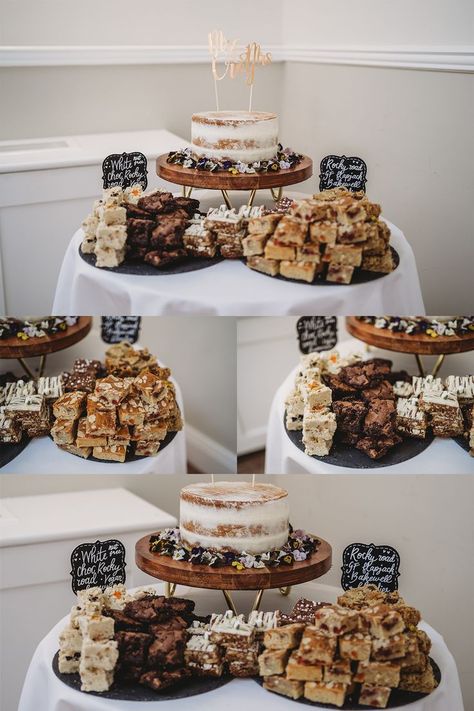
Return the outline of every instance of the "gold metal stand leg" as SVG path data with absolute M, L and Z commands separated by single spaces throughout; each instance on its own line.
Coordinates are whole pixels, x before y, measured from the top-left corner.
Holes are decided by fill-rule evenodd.
M 291 594 L 292 587 L 290 586 L 286 586 L 288 587 L 280 587 L 279 590 L 281 595 L 285 597 L 289 596 L 290 592 Z
M 283 187 L 280 186 L 280 187 L 276 189 L 274 188 L 270 188 L 272 197 L 275 202 L 279 201 L 282 198 L 283 194 Z
M 421 377 L 425 377 L 425 372 L 422 360 L 419 354 L 415 354 L 415 357 Z
M 434 377 L 436 377 L 443 364 L 445 358 L 445 354 L 441 354 L 438 358 L 436 362 L 432 371 L 433 378 Z
M 45 354 L 41 356 L 40 360 L 39 371 L 39 376 L 37 377 L 41 377 L 43 376 L 46 364 L 47 356 L 46 354 Z
M 165 590 L 164 588 L 165 593 L 165 597 L 168 598 L 173 597 L 176 589 L 176 583 L 165 582 Z
M 183 197 L 191 197 L 191 195 L 193 191 L 193 186 L 188 186 L 190 187 L 184 186 L 182 186 L 182 193 Z
M 234 603 L 232 598 L 230 594 L 227 590 L 222 590 L 225 599 L 229 609 L 231 609 L 235 616 L 236 614 L 237 616 L 237 611 Z
M 20 363 L 24 370 L 31 379 L 35 380 L 38 378 L 37 377 L 30 368 L 23 358 L 17 358 L 18 362 Z
M 227 190 L 222 189 L 221 192 L 225 203 L 228 209 L 232 209 L 232 204 L 229 197 Z
M 253 189 L 250 194 L 247 204 L 248 207 L 252 207 L 254 202 L 257 191 L 256 189 Z
M 257 593 L 254 603 L 252 607 L 252 611 L 258 611 L 260 607 L 261 602 L 263 595 L 264 590 L 260 589 Z

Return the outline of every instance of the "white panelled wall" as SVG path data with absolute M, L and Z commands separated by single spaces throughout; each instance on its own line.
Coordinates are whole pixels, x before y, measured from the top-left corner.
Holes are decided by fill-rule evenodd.
M 298 344 L 296 328 L 297 317 L 286 317 L 284 318 L 239 318 L 237 323 L 237 438 L 239 455 L 263 449 L 265 445 L 268 418 L 272 401 L 276 391 L 288 374 L 297 364 L 301 355 Z M 440 376 L 470 374 L 474 372 L 474 352 L 469 352 L 448 356 L 440 372 Z M 405 369 L 412 374 L 418 373 L 414 356 L 371 348 L 370 353 L 378 357 L 390 358 L 393 362 L 395 370 Z M 345 318 L 339 317 L 338 322 L 338 342 L 352 338 L 345 329 Z M 367 348 L 366 344 L 354 340 L 354 349 L 364 352 Z M 423 357 L 428 371 L 434 364 L 435 358 Z

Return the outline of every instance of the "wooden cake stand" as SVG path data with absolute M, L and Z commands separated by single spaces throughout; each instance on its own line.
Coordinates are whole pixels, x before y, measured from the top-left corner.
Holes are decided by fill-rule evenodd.
M 352 336 L 370 345 L 383 349 L 397 352 L 414 354 L 420 374 L 423 378 L 426 374 L 421 355 L 437 355 L 438 357 L 431 374 L 435 377 L 443 364 L 446 355 L 474 350 L 474 333 L 464 335 L 444 336 L 433 337 L 422 334 L 411 335 L 404 333 L 399 333 L 377 328 L 373 325 L 364 322 L 355 317 L 346 317 L 346 328 Z
M 189 198 L 194 188 L 199 188 L 217 190 L 221 192 L 226 205 L 230 210 L 232 206 L 228 193 L 229 190 L 244 191 L 250 191 L 248 202 L 249 207 L 253 204 L 257 190 L 269 189 L 275 202 L 282 197 L 284 187 L 302 182 L 310 178 L 313 173 L 313 163 L 310 157 L 304 156 L 301 162 L 292 168 L 268 173 L 240 174 L 234 175 L 224 171 L 209 172 L 185 167 L 167 162 L 168 154 L 163 154 L 157 158 L 156 168 L 158 176 L 163 179 L 183 187 L 183 195 Z
M 32 338 L 23 341 L 16 336 L 0 340 L 0 358 L 7 359 L 17 359 L 29 377 L 35 379 L 42 376 L 45 368 L 47 355 L 70 347 L 77 343 L 86 337 L 90 331 L 92 326 L 92 317 L 84 316 L 79 318 L 75 325 L 69 327 L 64 331 L 59 332 L 55 334 Z M 36 376 L 25 361 L 24 359 L 41 356 L 38 376 Z
M 173 596 L 177 584 L 198 588 L 221 590 L 230 609 L 237 613 L 230 591 L 256 590 L 257 594 L 252 609 L 259 609 L 264 590 L 279 588 L 283 595 L 288 595 L 292 586 L 313 580 L 328 572 L 332 564 L 332 549 L 329 543 L 319 538 L 320 545 L 313 555 L 305 561 L 273 568 L 246 569 L 239 571 L 230 566 L 215 568 L 205 565 L 196 565 L 188 562 L 176 561 L 169 557 L 151 552 L 149 548 L 150 534 L 137 541 L 135 548 L 135 560 L 138 567 L 147 574 L 165 582 L 165 593 L 167 597 Z

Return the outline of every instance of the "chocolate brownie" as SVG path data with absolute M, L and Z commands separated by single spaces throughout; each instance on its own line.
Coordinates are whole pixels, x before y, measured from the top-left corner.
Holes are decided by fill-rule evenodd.
M 144 671 L 144 667 L 139 665 L 122 664 L 119 657 L 115 673 L 115 679 L 119 680 L 123 683 L 138 683 Z
M 135 218 L 129 218 L 127 221 L 127 244 L 133 247 L 147 247 L 149 244 L 151 235 L 154 225 L 153 221 Z
M 126 218 L 134 218 L 146 220 L 154 222 L 154 217 L 153 213 L 138 207 L 137 205 L 130 203 L 125 203 L 124 205 L 126 209 Z
M 237 245 L 223 244 L 220 248 L 221 255 L 227 259 L 238 259 L 243 257 L 243 249 L 241 245 Z
M 385 377 L 392 385 L 400 381 L 411 383 L 412 381 L 412 377 L 405 369 L 400 371 L 395 371 L 387 373 Z
M 180 218 L 175 218 L 172 216 L 164 216 L 157 224 L 154 228 L 151 235 L 150 242 L 151 247 L 156 249 L 165 244 L 165 239 L 167 246 L 180 246 L 182 243 L 182 237 L 186 228 L 186 221 Z
M 140 678 L 140 684 L 147 686 L 155 690 L 161 690 L 173 685 L 189 677 L 191 672 L 184 668 L 165 671 L 149 671 L 143 674 Z
M 129 616 L 122 611 L 118 610 L 105 609 L 103 614 L 114 619 L 116 632 L 123 631 L 127 631 L 136 632 L 145 631 L 146 628 L 144 623 L 138 621 Z
M 138 207 L 154 214 L 159 214 L 174 208 L 175 202 L 171 192 L 163 192 L 157 191 L 157 192 L 141 197 L 138 201 Z
M 393 436 L 383 436 L 373 437 L 367 436 L 363 437 L 357 442 L 356 447 L 372 459 L 377 459 L 383 456 L 394 446 L 402 441 L 400 437 L 394 434 Z
M 173 262 L 181 261 L 182 259 L 186 258 L 186 254 L 185 250 L 180 249 L 176 250 L 170 251 L 165 252 L 151 251 L 146 254 L 145 259 L 146 262 L 151 264 L 157 268 L 163 267 Z
M 328 374 L 323 376 L 323 381 L 332 391 L 332 397 L 333 401 L 338 400 L 345 400 L 358 395 L 358 389 L 344 382 L 339 375 L 332 375 Z
M 378 399 L 395 400 L 396 397 L 393 391 L 393 385 L 387 380 L 383 380 L 370 387 L 366 388 L 361 391 L 362 398 L 367 401 Z
M 333 403 L 333 410 L 336 415 L 337 427 L 336 433 L 341 434 L 347 433 L 357 435 L 361 432 L 363 422 L 367 412 L 367 406 L 362 402 L 355 400 L 341 400 Z
M 171 615 L 171 608 L 166 605 L 166 598 L 163 596 L 147 597 L 138 600 L 132 601 L 126 604 L 124 610 L 125 615 L 139 622 L 146 623 L 154 623 L 168 620 Z
M 192 600 L 176 597 L 169 598 L 165 598 L 167 606 L 172 609 L 175 615 L 183 617 L 185 619 L 192 613 L 195 607 L 195 602 Z
M 193 217 L 199 210 L 200 203 L 199 200 L 187 197 L 175 197 L 174 201 L 178 208 L 182 209 L 186 212 L 189 217 Z
M 93 374 L 97 377 L 105 375 L 106 371 L 101 361 L 92 359 L 75 359 L 73 366 L 73 372 L 78 373 L 88 373 Z
M 64 391 L 67 392 L 80 391 L 90 393 L 94 392 L 96 381 L 96 377 L 94 374 L 83 372 L 74 372 L 70 373 L 66 373 L 62 376 Z
M 152 635 L 138 632 L 123 631 L 115 633 L 114 639 L 118 644 L 120 664 L 124 665 L 141 666 L 142 670 L 145 664 L 148 650 L 153 641 Z
M 381 399 L 375 399 L 370 401 L 368 411 L 364 421 L 363 431 L 365 435 L 372 436 L 381 436 L 390 437 L 395 431 L 396 406 L 393 400 Z
M 148 650 L 148 659 L 147 664 L 148 668 L 165 667 L 173 667 L 184 663 L 184 652 L 187 634 L 186 629 L 174 630 L 165 629 L 155 634 L 155 638 Z
M 127 253 L 127 261 L 144 261 L 146 255 L 148 251 L 148 247 L 132 247 Z

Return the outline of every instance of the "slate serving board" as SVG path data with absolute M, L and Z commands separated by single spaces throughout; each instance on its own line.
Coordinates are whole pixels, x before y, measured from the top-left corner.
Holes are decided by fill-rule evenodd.
M 28 437 L 24 436 L 20 443 L 4 443 L 0 444 L 0 469 L 5 466 L 14 459 L 26 448 L 30 441 Z
M 186 261 L 176 263 L 172 263 L 162 268 L 158 269 L 145 262 L 124 262 L 117 267 L 109 268 L 101 268 L 101 270 L 123 274 L 142 276 L 161 276 L 185 273 L 204 269 L 212 266 L 222 261 L 223 257 L 216 257 L 211 259 L 201 258 L 191 258 Z M 88 265 L 96 267 L 96 258 L 95 254 L 84 254 L 79 245 L 79 255 Z
M 118 683 L 113 685 L 108 692 L 82 692 L 91 695 L 109 699 L 125 701 L 148 702 L 171 701 L 190 697 L 206 693 L 225 685 L 231 681 L 230 676 L 215 678 L 193 678 L 186 680 L 178 685 L 164 690 L 160 692 L 140 685 L 136 683 L 127 685 Z M 58 679 L 71 688 L 81 692 L 81 685 L 79 674 L 63 674 L 59 672 L 58 663 L 59 651 L 54 656 L 52 663 L 53 670 Z
M 395 446 L 384 456 L 378 459 L 373 460 L 359 450 L 350 445 L 346 445 L 336 442 L 332 446 L 330 454 L 325 457 L 313 456 L 311 457 L 327 464 L 343 467 L 358 469 L 367 469 L 383 467 L 399 464 L 416 456 L 422 452 L 430 445 L 434 438 L 431 434 L 424 440 L 420 440 L 412 438 L 405 438 L 401 444 Z M 290 440 L 303 452 L 305 448 L 302 439 L 303 435 L 302 430 L 288 430 L 286 427 L 286 414 L 285 412 L 284 423 L 285 430 Z

